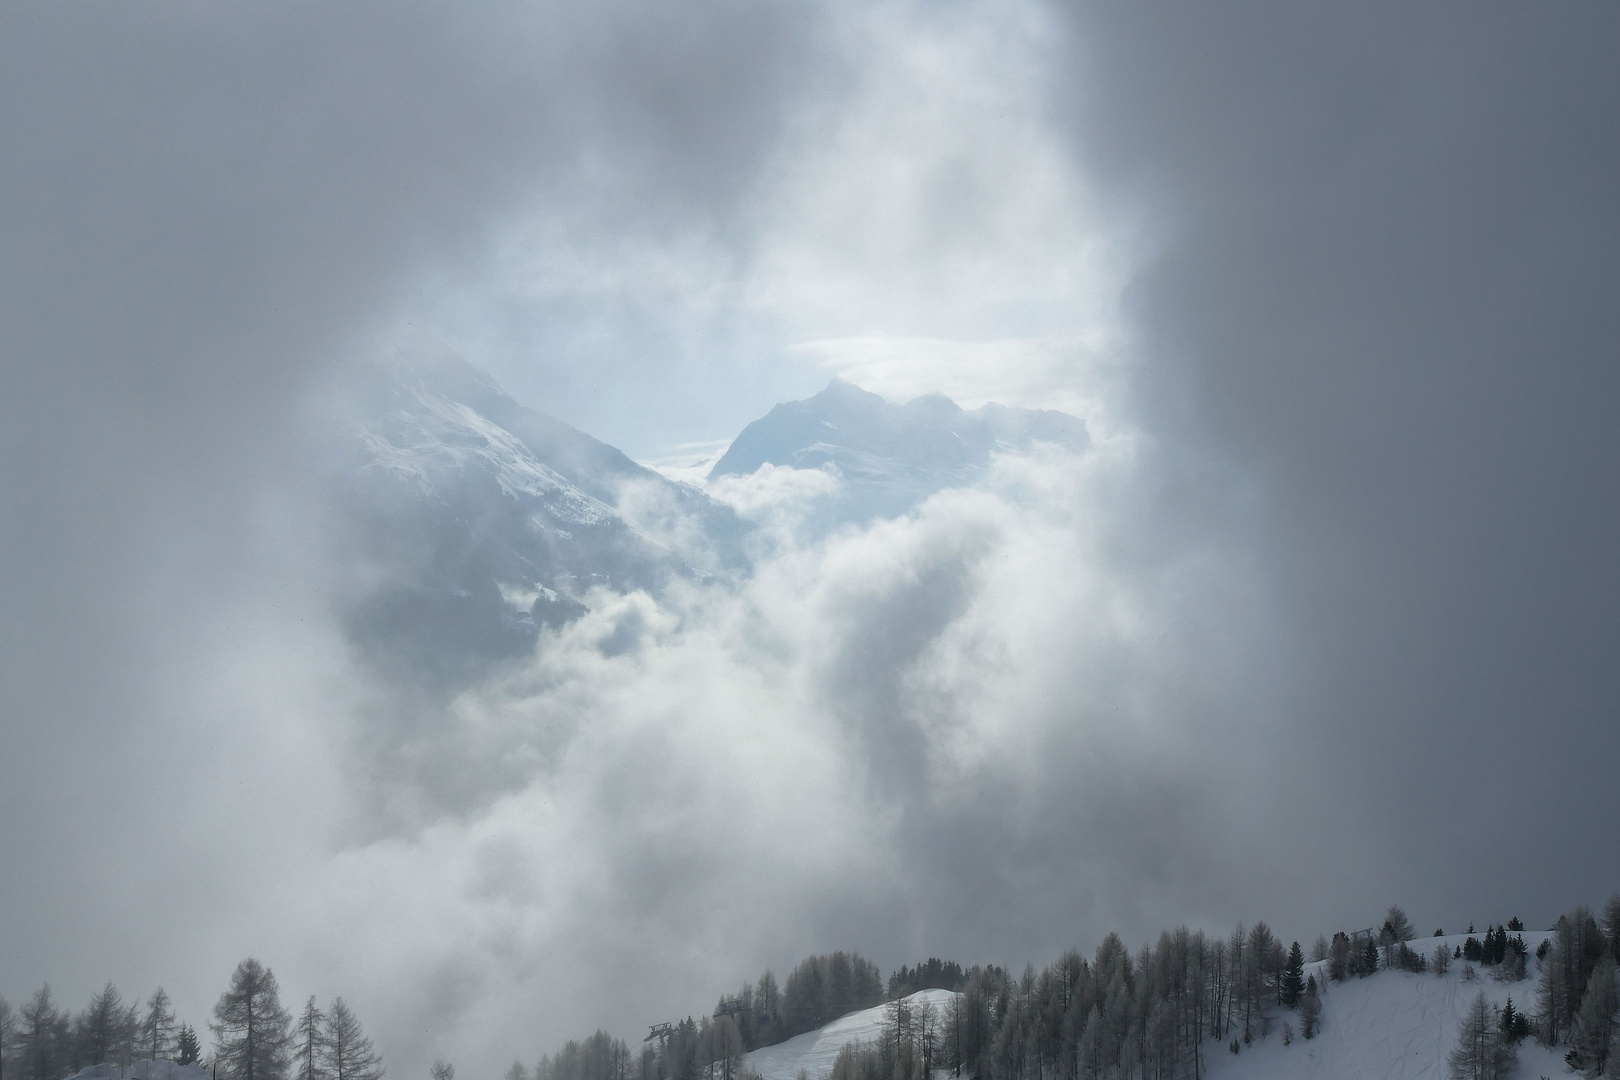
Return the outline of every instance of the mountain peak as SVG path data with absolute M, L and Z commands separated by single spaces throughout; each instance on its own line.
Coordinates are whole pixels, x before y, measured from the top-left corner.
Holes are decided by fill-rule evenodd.
M 831 469 L 844 480 L 844 520 L 861 520 L 903 512 L 934 490 L 970 484 L 999 448 L 1025 448 L 1036 442 L 1056 442 L 1080 448 L 1088 441 L 1084 421 L 1061 413 L 989 406 L 969 412 L 942 394 L 927 394 L 897 405 L 844 379 L 835 377 L 824 390 L 808 399 L 778 404 L 764 417 L 748 425 L 710 471 L 710 478 L 753 473 L 767 464 L 804 469 Z

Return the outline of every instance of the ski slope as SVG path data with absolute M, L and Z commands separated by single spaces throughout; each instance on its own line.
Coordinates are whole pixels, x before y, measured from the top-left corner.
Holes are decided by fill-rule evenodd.
M 1456 1044 L 1463 1015 L 1481 989 L 1490 1001 L 1500 1006 L 1511 995 L 1516 1009 L 1534 1011 L 1536 949 L 1549 933 L 1524 932 L 1530 954 L 1528 978 L 1512 983 L 1496 982 L 1486 967 L 1476 965 L 1476 978 L 1464 981 L 1462 959 L 1456 959 L 1445 976 L 1388 971 L 1335 984 L 1325 977 L 1325 961 L 1307 965 L 1307 973 L 1315 975 L 1322 994 L 1322 1023 L 1319 1035 L 1310 1042 L 1298 1037 L 1299 1017 L 1294 1011 L 1277 1011 L 1268 1036 L 1232 1055 L 1223 1045 L 1208 1043 L 1205 1074 L 1211 1080 L 1446 1080 L 1446 1057 Z M 1559 1078 L 1572 1075 L 1561 1059 L 1566 1048 L 1546 1049 L 1532 1039 L 1520 1044 L 1518 1076 Z M 1413 939 L 1408 946 L 1428 957 L 1442 941 L 1451 950 L 1463 943 L 1468 935 Z M 1283 1046 L 1280 1027 L 1286 1019 L 1296 1032 L 1292 1045 Z
M 828 1075 L 841 1048 L 849 1043 L 876 1042 L 882 1033 L 885 1021 L 886 1004 L 849 1014 L 817 1030 L 802 1034 L 779 1044 L 760 1048 L 746 1055 L 747 1067 L 758 1073 L 763 1080 L 794 1080 L 802 1068 L 811 1080 L 817 1080 Z M 902 1000 L 913 1010 L 925 1002 L 933 1005 L 943 1019 L 946 1007 L 955 994 L 950 990 L 932 989 L 913 994 Z

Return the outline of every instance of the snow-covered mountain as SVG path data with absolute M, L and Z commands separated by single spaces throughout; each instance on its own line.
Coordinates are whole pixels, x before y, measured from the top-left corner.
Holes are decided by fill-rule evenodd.
M 673 581 L 745 572 L 752 525 L 702 487 L 669 479 L 583 432 L 513 400 L 491 378 L 442 347 L 420 345 L 357 372 L 349 392 L 357 404 L 341 475 L 341 498 L 366 568 L 346 610 L 349 634 L 363 656 L 399 677 L 454 686 L 493 663 L 528 653 L 544 625 L 560 626 L 584 613 L 592 589 L 656 591 Z M 1084 422 L 1064 414 L 988 405 L 970 412 L 935 394 L 899 406 L 838 379 L 809 400 L 781 404 L 745 428 L 712 470 L 711 478 L 736 477 L 772 465 L 829 471 L 838 489 L 816 502 L 812 529 L 903 513 L 934 491 L 974 483 L 998 449 L 1025 449 L 1040 441 L 1082 448 L 1088 441 Z
M 676 577 L 695 578 L 745 567 L 740 542 L 748 527 L 734 513 L 691 485 L 672 482 L 603 442 L 513 400 L 491 378 L 452 354 L 440 350 L 372 365 L 357 377 L 357 420 L 343 477 L 344 499 L 372 573 L 348 612 L 351 634 L 367 655 L 413 672 L 446 676 L 529 650 L 542 624 L 561 625 L 581 614 L 590 589 L 656 589 Z
M 997 450 L 1025 450 L 1042 441 L 1081 450 L 1090 440 L 1083 420 L 1060 412 L 1013 408 L 992 403 L 968 412 L 937 393 L 898 405 L 836 377 L 824 390 L 809 399 L 776 405 L 766 416 L 749 424 L 709 472 L 710 479 L 750 474 L 768 465 L 833 471 L 842 482 L 825 515 L 834 524 L 902 513 L 934 491 L 971 484 L 980 476 Z

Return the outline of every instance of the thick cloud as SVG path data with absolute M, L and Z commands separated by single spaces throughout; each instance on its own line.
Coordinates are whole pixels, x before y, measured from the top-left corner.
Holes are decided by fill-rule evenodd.
M 533 201 L 569 202 L 628 231 L 718 211 L 745 185 L 775 131 L 777 107 L 818 46 L 813 18 L 781 6 L 719 4 L 674 15 L 663 5 L 593 5 L 587 18 L 568 5 L 159 5 L 9 9 L 0 15 L 0 466 L 0 792 L 4 992 L 14 996 L 48 978 L 70 1002 L 110 975 L 129 990 L 167 981 L 188 1018 L 198 1023 L 230 963 L 285 942 L 277 922 L 326 888 L 323 858 L 347 797 L 339 771 L 353 689 L 327 609 L 326 517 L 309 495 L 304 399 L 312 380 L 429 281 L 482 259 L 492 232 Z
M 331 873 L 357 887 L 321 891 L 304 934 L 316 969 L 350 966 L 369 999 L 385 1003 L 391 1047 L 408 1060 L 426 1060 L 447 1046 L 484 1072 L 606 1021 L 624 1028 L 702 1006 L 721 989 L 837 941 L 889 966 L 933 952 L 1022 964 L 1118 926 L 1138 935 L 1179 918 L 1225 920 L 1248 895 L 1236 879 L 1282 872 L 1281 858 L 1257 865 L 1247 833 L 1224 824 L 1253 814 L 1266 766 L 1238 718 L 1232 666 L 1253 648 L 1259 615 L 1223 552 L 1185 547 L 1149 560 L 1126 547 L 1114 512 L 1138 470 L 1129 453 L 1051 451 L 1004 460 L 982 486 L 935 495 L 914 515 L 802 547 L 781 540 L 745 582 L 688 586 L 663 596 L 597 594 L 585 619 L 543 637 L 535 657 L 456 700 L 429 757 L 408 770 L 490 778 L 487 796 L 454 817 L 337 855 Z M 777 473 L 784 502 L 817 489 Z
M 1620 100 L 1620 75 L 1608 57 L 1620 20 L 1602 4 L 1545 9 L 1257 4 L 1203 9 L 1078 4 L 1069 9 L 1077 61 L 1065 100 L 1075 151 L 1117 200 L 1155 215 L 1159 254 L 1133 281 L 1130 304 L 1141 422 L 1191 458 L 1217 461 L 1255 479 L 1260 504 L 1244 528 L 1265 568 L 1288 644 L 1271 662 L 1286 683 L 1287 737 L 1333 815 L 1296 843 L 1318 861 L 1359 835 L 1382 854 L 1357 869 L 1363 885 L 1319 904 L 1342 919 L 1379 889 L 1446 920 L 1520 906 L 1538 924 L 1570 901 L 1612 891 L 1615 817 L 1617 580 L 1612 568 L 1620 509 L 1613 495 L 1620 445 L 1611 410 L 1620 381 L 1613 357 L 1620 312 L 1609 299 L 1620 284 L 1620 134 L 1609 120 Z M 1537 871 L 1528 881 L 1519 869 L 1532 851 Z

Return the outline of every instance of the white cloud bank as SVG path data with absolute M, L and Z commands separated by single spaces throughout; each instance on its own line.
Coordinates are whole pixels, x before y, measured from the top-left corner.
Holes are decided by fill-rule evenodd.
M 1251 619 L 1239 588 L 1188 552 L 1156 564 L 1121 548 L 1116 504 L 1136 465 L 1128 454 L 1052 450 L 1000 459 L 984 484 L 934 495 L 913 514 L 800 547 L 778 532 L 778 550 L 745 581 L 683 586 L 665 596 L 596 594 L 590 615 L 543 638 L 533 659 L 457 700 L 406 775 L 484 776 L 492 784 L 475 808 L 404 835 L 356 845 L 334 856 L 324 874 L 340 887 L 322 894 L 292 937 L 307 945 L 307 977 L 323 985 L 350 970 L 364 981 L 346 992 L 373 1005 L 386 1046 L 404 1063 L 448 1056 L 481 1075 L 603 1024 L 622 1033 L 694 1008 L 763 967 L 836 946 L 860 949 L 887 966 L 937 952 L 978 960 L 1035 959 L 1084 932 L 1207 911 L 1190 886 L 1217 793 L 1194 767 L 1206 745 L 1178 694 L 1209 649 L 1238 650 Z M 1146 845 L 1182 865 L 1131 866 Z M 779 512 L 794 478 L 776 476 Z M 1033 875 L 1046 885 L 1032 894 L 1019 887 Z

